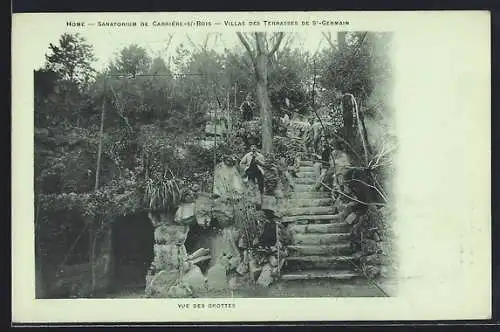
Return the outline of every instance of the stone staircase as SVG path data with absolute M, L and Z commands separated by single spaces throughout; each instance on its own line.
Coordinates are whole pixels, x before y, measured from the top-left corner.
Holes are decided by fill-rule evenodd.
M 295 180 L 295 186 L 287 203 L 282 222 L 286 225 L 288 232 L 291 236 L 291 244 L 287 246 L 289 255 L 285 258 L 285 264 L 281 274 L 281 280 L 328 279 L 336 279 L 343 280 L 357 277 L 361 275 L 354 271 L 354 266 L 351 262 L 353 258 L 350 243 L 350 225 L 344 222 L 343 217 L 336 213 L 330 193 L 312 191 L 320 173 L 314 166 L 313 162 L 304 160 L 300 164 L 299 171 Z

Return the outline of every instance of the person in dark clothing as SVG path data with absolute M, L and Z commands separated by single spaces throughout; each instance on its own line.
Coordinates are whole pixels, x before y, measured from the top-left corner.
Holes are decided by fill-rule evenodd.
M 330 165 L 330 160 L 332 152 L 332 150 L 326 139 L 323 137 L 321 140 L 321 161 L 324 166 L 327 167 Z
M 257 183 L 261 197 L 261 202 L 264 191 L 264 168 L 263 170 L 264 162 L 264 156 L 258 152 L 255 144 L 251 144 L 251 151 L 242 158 L 240 162 L 240 167 L 244 169 L 244 173 L 247 177 L 248 181 L 253 181 L 251 182 Z
M 315 154 L 321 164 L 323 168 L 328 168 L 330 164 L 331 160 L 330 159 L 332 154 L 332 150 L 328 142 L 324 136 L 321 136 L 321 137 L 319 141 L 318 147 Z
M 242 112 L 244 121 L 251 121 L 253 118 L 253 110 L 250 93 L 246 98 L 244 102 L 242 104 L 240 108 Z
M 257 182 L 259 190 L 260 193 L 263 194 L 264 188 L 264 177 L 263 175 L 257 166 L 258 166 L 257 161 L 255 156 L 253 157 L 249 167 L 246 172 L 249 181 Z

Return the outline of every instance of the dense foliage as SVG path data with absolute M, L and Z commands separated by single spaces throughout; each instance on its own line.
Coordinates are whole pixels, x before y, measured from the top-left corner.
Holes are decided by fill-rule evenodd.
M 255 81 L 251 74 L 251 65 L 242 47 L 220 54 L 203 47 L 190 49 L 180 44 L 168 64 L 162 57 L 154 57 L 139 45 L 130 45 L 120 50 L 106 69 L 98 72 L 92 67 L 95 60 L 92 46 L 79 35 L 63 34 L 57 45 L 49 45 L 45 66 L 35 71 L 35 166 L 36 218 L 40 242 L 59 242 L 64 249 L 52 249 L 64 253 L 87 223 L 105 223 L 117 216 L 148 210 L 171 209 L 197 192 L 211 190 L 214 165 L 228 155 L 239 160 L 247 150 L 251 139 L 260 145 L 260 121 L 242 123 L 240 105 L 248 94 L 255 100 Z M 285 137 L 287 127 L 280 119 L 285 115 L 304 114 L 314 120 L 316 116 L 311 110 L 320 110 L 323 117 L 334 125 L 330 130 L 335 133 L 342 124 L 340 93 L 351 92 L 359 101 L 365 115 L 375 117 L 385 112 L 386 90 L 377 87 L 385 84 L 390 75 L 387 56 L 383 51 L 388 47 L 387 34 L 349 33 L 345 50 L 331 48 L 315 54 L 285 46 L 274 55 L 269 64 L 269 94 L 273 112 L 274 155 L 267 156 L 266 192 L 272 192 L 286 167 L 302 149 L 296 142 Z M 218 139 L 216 148 L 206 143 L 205 125 L 215 119 L 215 111 L 229 125 L 225 136 Z M 356 153 L 363 154 L 358 143 Z

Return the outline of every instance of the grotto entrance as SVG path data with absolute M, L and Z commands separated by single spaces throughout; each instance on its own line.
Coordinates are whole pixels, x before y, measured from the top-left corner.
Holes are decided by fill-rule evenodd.
M 113 266 L 110 287 L 110 293 L 121 293 L 131 291 L 144 290 L 145 284 L 145 277 L 154 257 L 154 229 L 147 215 L 148 214 L 137 214 L 117 218 L 113 225 L 112 237 Z

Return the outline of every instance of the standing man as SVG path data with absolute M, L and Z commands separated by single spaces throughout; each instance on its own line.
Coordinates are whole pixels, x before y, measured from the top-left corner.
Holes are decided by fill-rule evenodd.
M 251 121 L 253 118 L 253 108 L 250 92 L 246 97 L 244 102 L 241 104 L 240 108 L 243 115 L 243 120 L 246 121 Z
M 265 164 L 264 157 L 261 153 L 257 151 L 257 148 L 255 144 L 252 144 L 250 148 L 250 152 L 246 154 L 243 157 L 240 162 L 240 167 L 244 169 L 244 173 L 248 180 L 257 183 L 259 189 L 260 195 L 261 205 L 262 205 L 264 189 L 264 171 L 263 167 Z

